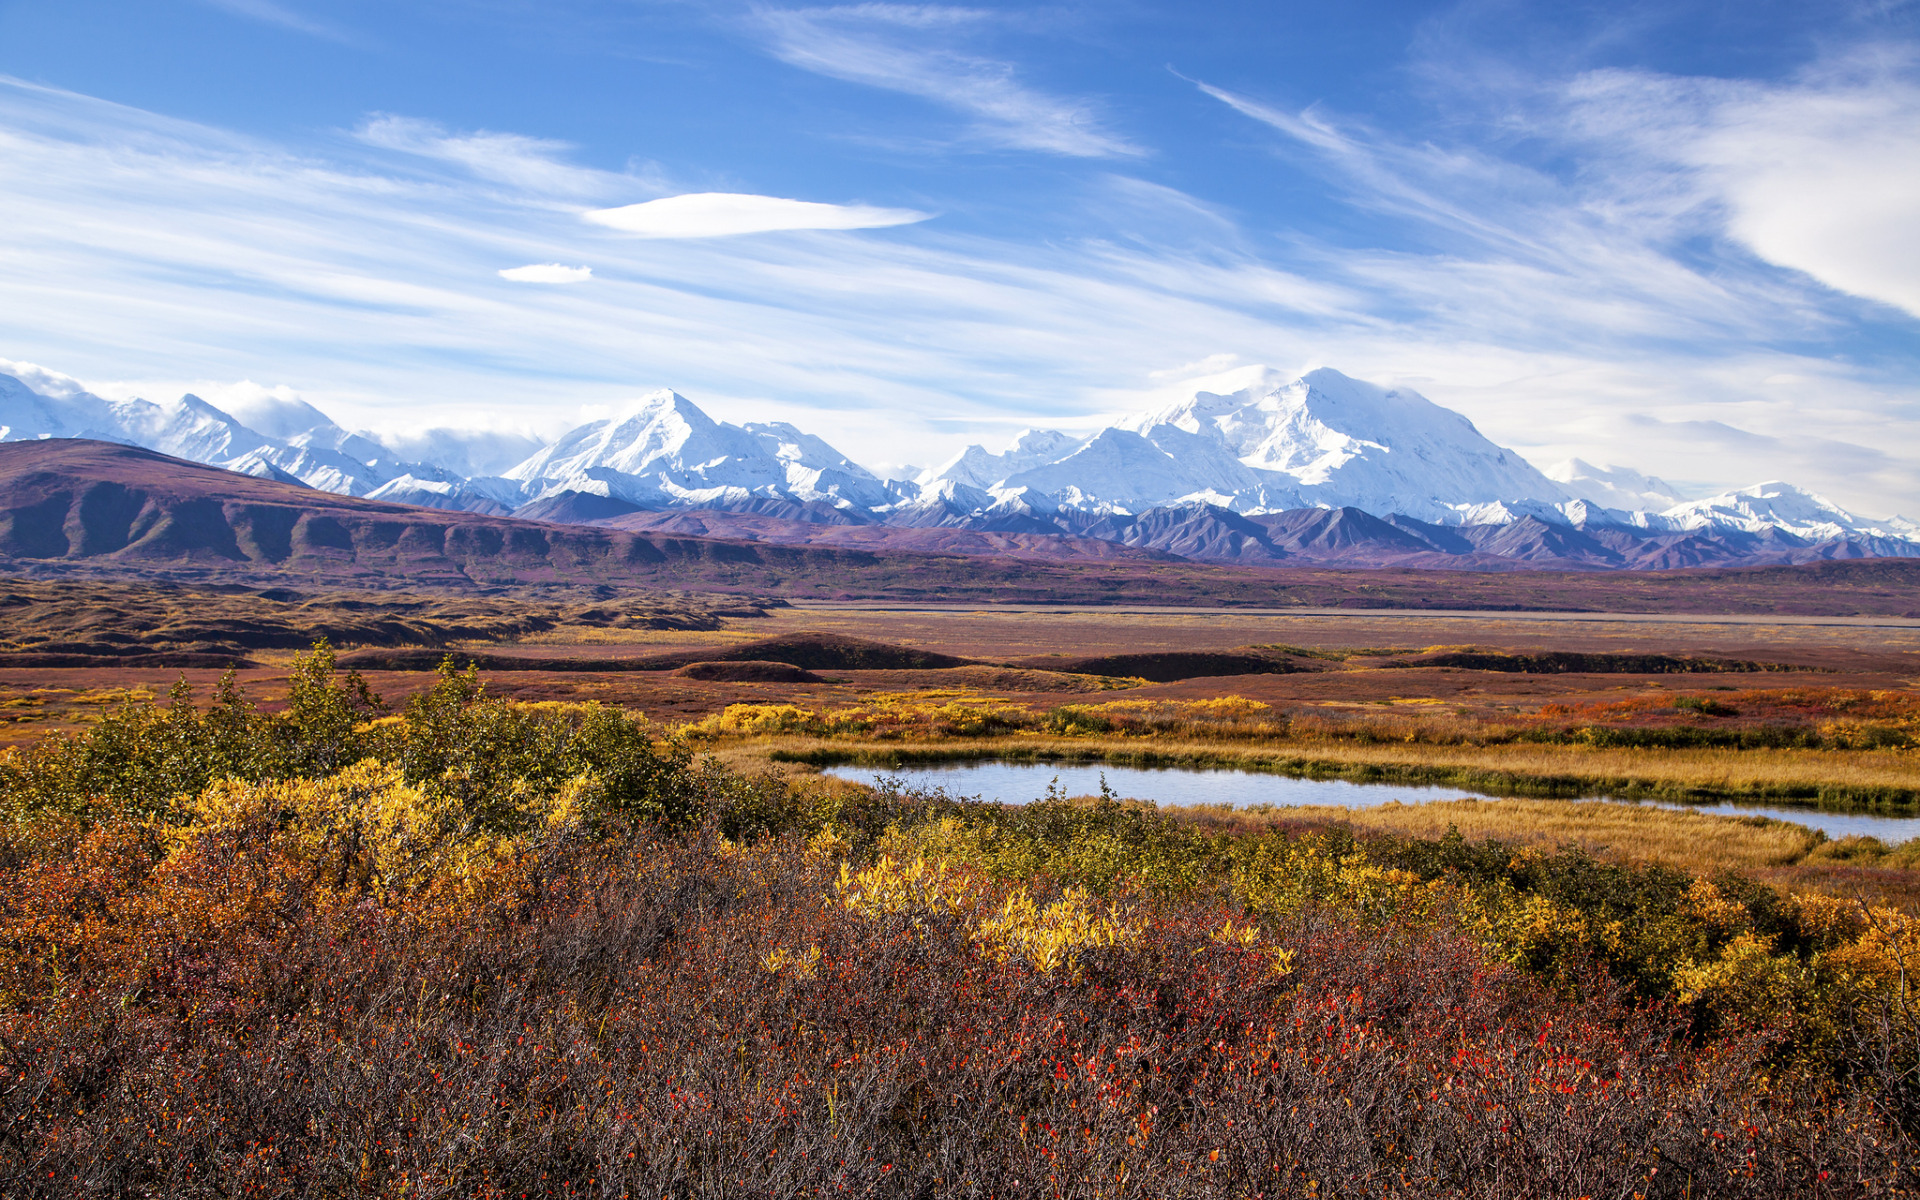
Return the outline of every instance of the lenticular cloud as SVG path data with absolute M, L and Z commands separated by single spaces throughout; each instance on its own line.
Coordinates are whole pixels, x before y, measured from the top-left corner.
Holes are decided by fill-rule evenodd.
M 923 221 L 931 215 L 912 210 L 859 205 L 836 205 L 749 194 L 717 193 L 692 193 L 609 209 L 592 210 L 584 214 L 588 221 L 625 232 L 656 238 L 696 238 L 795 230 L 844 230 L 893 226 Z
M 584 282 L 592 278 L 592 269 L 587 266 L 571 267 L 556 263 L 534 264 L 501 270 L 497 273 L 503 278 L 511 281 L 532 283 L 565 284 Z

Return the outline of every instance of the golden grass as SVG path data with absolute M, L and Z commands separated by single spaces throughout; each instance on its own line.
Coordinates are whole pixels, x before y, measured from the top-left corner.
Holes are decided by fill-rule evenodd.
M 912 743 L 773 737 L 749 743 L 757 756 L 825 761 L 897 762 L 982 759 L 1103 761 L 1134 765 L 1232 767 L 1369 780 L 1440 783 L 1500 791 L 1552 795 L 1593 794 L 1691 799 L 1734 798 L 1785 800 L 1862 807 L 1907 805 L 1920 795 L 1920 755 L 1896 750 L 1595 748 L 1591 746 L 1523 743 L 1488 746 L 1438 745 L 1415 742 L 1375 743 L 1292 739 L 1255 743 L 1164 738 L 1142 739 L 1067 738 L 1041 734 L 1014 735 Z
M 1243 827 L 1295 822 L 1349 824 L 1356 829 L 1438 839 L 1454 827 L 1469 841 L 1492 839 L 1549 848 L 1573 845 L 1599 856 L 1634 862 L 1661 862 L 1701 875 L 1728 868 L 1748 872 L 1800 863 L 1823 840 L 1817 831 L 1764 817 L 1737 817 L 1605 801 L 1497 800 L 1462 799 L 1411 804 L 1392 802 L 1375 807 L 1352 809 L 1334 806 L 1254 807 L 1205 806 L 1171 811 L 1208 825 Z

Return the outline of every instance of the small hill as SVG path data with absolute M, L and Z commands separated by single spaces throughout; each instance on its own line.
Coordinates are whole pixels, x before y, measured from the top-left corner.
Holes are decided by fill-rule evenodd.
M 1011 667 L 1081 674 L 1139 678 L 1155 683 L 1176 682 L 1184 679 L 1257 674 L 1289 674 L 1303 669 L 1298 663 L 1283 655 L 1245 652 L 1191 652 L 1173 651 L 1095 656 L 1047 656 L 1019 659 L 1005 664 Z
M 746 660 L 742 661 L 707 661 L 690 663 L 671 672 L 674 677 L 705 681 L 730 682 L 808 683 L 821 681 L 821 677 L 808 670 L 782 662 Z
M 948 668 L 969 665 L 973 660 L 936 652 L 836 634 L 810 632 L 753 641 L 722 649 L 708 647 L 673 655 L 661 655 L 633 660 L 635 670 L 670 670 L 698 663 L 734 662 L 778 662 L 809 670 L 916 670 Z

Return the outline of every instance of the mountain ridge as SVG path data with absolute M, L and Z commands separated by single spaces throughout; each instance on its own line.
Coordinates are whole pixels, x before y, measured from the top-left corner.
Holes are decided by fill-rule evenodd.
M 1082 538 L 1091 556 L 1066 560 L 1040 557 L 1065 539 L 1032 537 L 1011 553 L 1002 545 L 963 555 L 948 547 L 813 546 L 539 522 L 394 504 L 245 476 L 126 445 L 79 439 L 0 443 L 0 573 L 43 579 L 131 579 L 270 592 L 354 589 L 492 594 L 501 589 L 663 589 L 803 600 L 965 605 L 1194 606 L 1205 608 L 1379 608 L 1500 611 L 1608 611 L 1920 617 L 1920 559 L 1824 562 L 1801 566 L 1664 572 L 1438 571 L 1384 567 L 1361 571 L 1302 562 L 1285 570 L 1144 556 Z M 1327 539 L 1347 518 L 1306 514 L 1294 535 L 1304 543 Z M 796 525 L 893 535 L 891 527 Z M 931 530 L 926 536 L 991 537 L 974 531 Z
M 297 483 L 320 491 L 433 509 L 570 524 L 607 524 L 638 513 L 704 513 L 694 521 L 763 544 L 939 547 L 1063 558 L 1089 557 L 1088 539 L 1140 553 L 1273 566 L 1311 563 L 1505 570 L 1531 566 L 1581 570 L 1776 564 L 1859 557 L 1920 557 L 1920 524 L 1863 519 L 1814 494 L 1777 481 L 1689 501 L 1642 473 L 1572 460 L 1547 473 L 1483 437 L 1466 418 L 1406 389 L 1383 388 L 1322 368 L 1293 381 L 1260 367 L 1161 407 L 1124 418 L 1088 436 L 1027 429 L 998 455 L 976 445 L 911 480 L 881 479 L 818 438 L 784 422 L 726 424 L 669 388 L 645 394 L 617 414 L 578 426 L 493 475 L 472 474 L 477 465 L 496 467 L 529 440 L 506 434 L 427 429 L 404 443 L 447 461 L 405 460 L 392 446 L 342 428 L 305 401 L 274 395 L 235 405 L 262 429 L 190 393 L 175 401 L 105 400 L 65 377 L 0 359 L 0 442 L 78 435 L 146 447 L 255 478 Z M 1660 512 L 1612 505 L 1675 499 Z M 636 520 L 632 528 L 666 528 L 673 522 Z M 849 535 L 837 526 L 898 530 Z M 1049 550 L 1030 539 L 1065 538 Z

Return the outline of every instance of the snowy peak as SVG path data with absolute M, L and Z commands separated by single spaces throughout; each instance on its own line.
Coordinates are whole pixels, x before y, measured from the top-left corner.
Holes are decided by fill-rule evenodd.
M 109 403 L 79 387 L 74 381 L 27 364 L 0 359 L 0 440 L 15 441 L 62 437 L 84 437 L 123 442 L 129 440 L 119 427 L 117 415 Z
M 1685 498 L 1662 480 L 1628 468 L 1609 466 L 1595 466 L 1577 457 L 1548 467 L 1543 473 L 1564 488 L 1574 499 L 1604 508 L 1627 512 L 1642 511 L 1658 512 L 1685 502 Z
M 1014 475 L 1047 465 L 1072 453 L 1088 440 L 1055 430 L 1026 429 L 1017 435 L 1005 451 L 995 454 L 973 444 L 942 465 L 920 474 L 917 480 L 923 487 L 950 480 L 983 489 L 995 487 Z
M 821 440 L 782 422 L 741 426 L 717 422 L 688 399 L 668 389 L 648 394 L 624 415 L 578 426 L 504 475 L 523 484 L 529 499 L 552 497 L 569 490 L 604 495 L 643 507 L 740 501 L 752 497 L 791 497 L 865 506 L 885 504 L 890 497 L 884 483 Z
M 136 445 L 189 460 L 217 465 L 251 476 L 298 483 L 321 490 L 363 496 L 402 476 L 441 483 L 460 480 L 462 475 L 431 463 L 406 462 L 364 436 L 348 433 L 306 402 L 273 394 L 244 398 L 231 408 L 223 408 L 191 394 L 160 402 L 137 398 L 107 402 L 68 377 L 29 364 L 0 360 L 0 440 L 13 441 L 55 437 L 96 439 Z M 264 432 L 236 415 L 235 407 L 275 432 Z
M 846 457 L 822 439 L 785 422 L 747 423 L 740 427 L 783 466 L 788 490 L 803 499 L 823 499 L 863 507 L 877 507 L 889 503 L 893 497 L 883 480 Z
M 1092 511 L 1137 511 L 1157 505 L 1203 502 L 1247 513 L 1348 505 L 1376 513 L 1400 512 L 1420 519 L 1457 523 L 1470 511 L 1505 504 L 1558 506 L 1571 496 L 1517 455 L 1486 440 L 1465 418 L 1409 390 L 1384 388 L 1323 368 L 1292 381 L 1264 367 L 1236 372 L 1231 393 L 1200 390 L 1174 403 L 1127 417 L 1083 441 L 1055 433 L 1023 435 L 1010 450 L 994 456 L 975 446 L 920 479 L 923 484 L 945 479 L 989 489 L 1024 486 Z
M 1879 538 L 1914 538 L 1920 535 L 1920 526 L 1899 516 L 1880 522 L 1862 518 L 1817 494 L 1782 482 L 1773 481 L 1674 506 L 1659 514 L 1661 526 L 1674 530 L 1730 528 L 1754 534 L 1777 529 L 1815 542 L 1857 535 Z
M 1486 440 L 1466 418 L 1410 390 L 1384 388 L 1323 368 L 1286 383 L 1267 372 L 1253 385 L 1228 395 L 1200 393 L 1191 400 L 1143 419 L 1176 425 L 1219 440 L 1248 468 L 1283 476 L 1314 507 L 1352 506 L 1374 513 L 1398 512 L 1425 520 L 1458 520 L 1467 507 L 1530 501 L 1556 504 L 1568 495 L 1517 455 Z
M 1137 511 L 1192 499 L 1230 506 L 1236 498 L 1262 493 L 1263 479 L 1215 441 L 1170 425 L 1155 425 L 1144 434 L 1109 427 L 1058 461 L 1010 476 L 1001 486 L 1031 489 L 1095 511 Z
M 663 389 L 645 396 L 625 414 L 584 424 L 566 432 L 554 443 L 504 474 L 530 482 L 599 467 L 637 475 L 654 461 L 665 456 L 685 457 L 690 448 L 695 455 L 708 448 L 694 445 L 698 436 L 713 424 L 698 408 L 672 391 Z
M 119 425 L 130 441 L 174 456 L 202 462 L 226 461 L 269 446 L 269 439 L 252 430 L 226 412 L 190 393 L 174 401 L 156 403 L 138 398 L 112 404 Z

